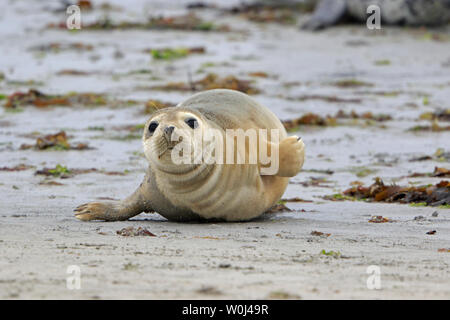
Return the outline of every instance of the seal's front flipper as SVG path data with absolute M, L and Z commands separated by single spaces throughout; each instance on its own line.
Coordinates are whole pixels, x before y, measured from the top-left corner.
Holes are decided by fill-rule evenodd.
M 145 201 L 142 201 L 141 192 L 141 188 L 139 188 L 130 196 L 122 201 L 112 201 L 92 202 L 81 205 L 74 209 L 75 217 L 83 221 L 97 220 L 110 221 L 117 221 L 126 220 L 143 212 L 149 212 L 153 210 L 145 207 Z
M 301 169 L 303 165 L 304 159 L 305 146 L 302 140 L 296 136 L 291 136 L 281 141 L 279 145 L 279 168 L 277 176 L 286 177 L 292 177 L 296 175 Z
M 318 30 L 336 24 L 340 19 L 344 17 L 347 8 L 345 0 L 321 0 L 318 4 L 310 20 L 301 26 L 302 29 L 311 30 Z

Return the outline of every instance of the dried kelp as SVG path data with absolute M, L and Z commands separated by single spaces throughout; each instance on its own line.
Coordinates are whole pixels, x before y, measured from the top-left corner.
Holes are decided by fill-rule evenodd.
M 26 105 L 33 105 L 37 107 L 62 106 L 70 106 L 74 104 L 89 105 L 91 106 L 96 105 L 104 105 L 107 103 L 106 99 L 103 95 L 94 93 L 71 93 L 64 95 L 52 95 L 46 94 L 34 89 L 30 89 L 27 93 L 19 92 L 14 93 L 9 96 L 4 106 L 7 108 L 15 108 Z
M 21 145 L 20 149 L 24 150 L 33 148 L 37 150 L 83 150 L 90 149 L 88 144 L 82 143 L 75 144 L 73 145 L 69 143 L 67 135 L 65 131 L 61 131 L 55 134 L 51 134 L 40 137 L 37 138 L 35 145 L 25 144 Z
M 289 120 L 286 120 L 282 122 L 286 129 L 289 131 L 297 130 L 300 126 L 304 125 L 315 126 L 334 126 L 339 124 L 338 119 L 363 120 L 370 122 L 382 122 L 392 120 L 392 116 L 383 114 L 375 115 L 371 112 L 367 112 L 359 114 L 354 111 L 347 113 L 340 109 L 334 116 L 327 115 L 323 116 L 313 113 L 307 113 L 302 116 L 301 117 Z
M 126 237 L 133 236 L 148 236 L 155 237 L 156 235 L 152 233 L 145 228 L 140 227 L 136 228 L 135 228 L 132 226 L 130 226 L 116 231 L 117 234 L 123 236 L 128 236 Z
M 423 113 L 420 115 L 420 120 L 431 120 L 446 121 L 450 121 L 450 109 L 441 109 L 433 112 L 429 112 Z

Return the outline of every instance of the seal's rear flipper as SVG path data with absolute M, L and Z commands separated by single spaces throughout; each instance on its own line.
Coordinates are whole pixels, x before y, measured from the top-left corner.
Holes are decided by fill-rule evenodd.
M 302 29 L 311 30 L 318 30 L 336 24 L 340 19 L 344 17 L 347 8 L 345 0 L 321 0 L 318 4 L 310 20 L 301 26 Z

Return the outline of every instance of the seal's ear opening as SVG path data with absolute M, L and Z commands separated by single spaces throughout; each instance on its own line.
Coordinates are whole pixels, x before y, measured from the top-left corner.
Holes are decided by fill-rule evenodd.
M 192 118 L 187 118 L 185 121 L 185 122 L 190 128 L 195 129 L 199 126 L 197 119 L 190 117 Z

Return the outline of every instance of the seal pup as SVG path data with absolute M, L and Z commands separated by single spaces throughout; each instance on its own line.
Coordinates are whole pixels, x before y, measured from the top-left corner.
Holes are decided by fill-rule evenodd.
M 347 18 L 354 19 L 358 21 L 364 22 L 368 19 L 367 8 L 371 5 L 377 5 L 380 9 L 382 24 L 402 24 L 416 26 L 431 26 L 444 25 L 450 23 L 450 0 L 319 0 L 311 17 L 301 28 L 311 30 L 316 30 L 325 28 L 334 25 Z
M 295 176 L 303 166 L 305 146 L 301 139 L 295 136 L 288 137 L 285 128 L 277 117 L 267 108 L 261 105 L 247 95 L 237 91 L 222 89 L 216 89 L 198 93 L 172 108 L 161 109 L 151 115 L 144 127 L 143 140 L 144 152 L 149 164 L 144 180 L 136 191 L 123 201 L 92 202 L 78 206 L 74 211 L 77 218 L 84 221 L 91 220 L 102 220 L 109 221 L 124 220 L 144 212 L 156 212 L 170 220 L 179 221 L 199 220 L 242 221 L 249 220 L 261 215 L 277 203 L 287 187 L 289 178 Z M 231 131 L 255 132 L 265 128 L 269 133 L 265 136 L 256 135 L 257 140 L 250 144 L 250 138 L 244 137 L 244 143 L 238 143 L 238 136 L 229 136 Z M 209 158 L 199 161 L 192 161 L 195 156 L 194 147 L 201 142 L 204 150 L 216 150 L 208 154 Z M 276 164 L 274 167 L 260 155 L 263 148 Z M 189 161 L 181 162 L 177 157 L 185 152 Z M 201 140 L 211 131 L 217 135 L 207 140 Z M 251 150 L 256 151 L 258 156 L 251 161 Z M 181 147 L 187 147 L 180 153 Z

